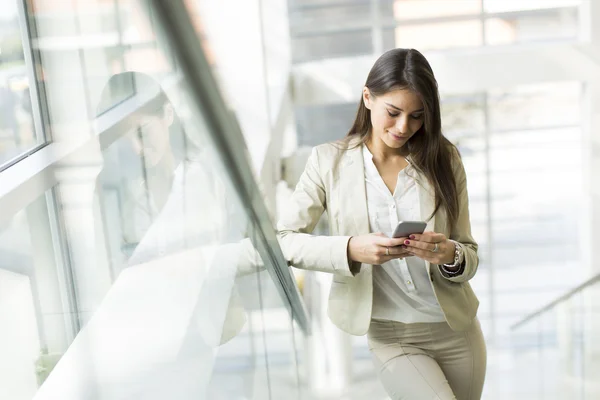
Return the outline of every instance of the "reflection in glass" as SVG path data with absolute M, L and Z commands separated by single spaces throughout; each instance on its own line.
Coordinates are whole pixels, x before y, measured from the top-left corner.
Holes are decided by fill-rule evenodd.
M 104 162 L 93 189 L 99 206 L 93 215 L 97 265 L 93 272 L 76 265 L 79 276 L 77 291 L 82 297 L 90 297 L 84 281 L 95 291 L 106 290 L 101 299 L 87 302 L 94 308 L 82 310 L 85 325 L 38 393 L 40 398 L 67 397 L 71 393 L 76 398 L 103 395 L 103 399 L 130 398 L 163 399 L 261 397 L 269 391 L 263 323 L 256 325 L 256 316 L 262 317 L 261 293 L 255 286 L 258 279 L 266 287 L 271 277 L 265 274 L 258 275 L 253 267 L 243 269 L 245 254 L 255 255 L 247 240 L 248 220 L 245 210 L 202 126 L 193 125 L 190 120 L 179 116 L 185 105 L 174 103 L 156 79 L 140 72 L 127 72 L 112 76 L 105 86 L 99 108 L 112 101 L 111 94 L 123 87 L 123 82 L 134 82 L 140 106 L 117 126 L 116 140 L 103 151 Z M 102 288 L 102 281 L 89 278 L 101 272 L 103 258 L 107 259 L 112 278 L 107 288 Z M 81 239 L 70 235 L 71 248 L 82 248 Z M 65 204 L 65 215 L 76 215 L 71 205 Z M 246 372 L 240 375 L 240 362 Z M 248 345 L 249 333 L 254 344 Z M 283 309 L 290 325 L 287 309 Z
M 144 250 L 138 249 L 135 263 L 147 260 L 150 256 L 141 253 L 155 249 L 162 255 L 179 249 L 183 244 L 220 242 L 225 236 L 227 206 L 224 201 L 222 184 L 211 172 L 210 157 L 187 135 L 171 102 L 159 84 L 148 75 L 137 72 L 127 72 L 112 76 L 106 85 L 98 109 L 104 109 L 112 100 L 112 94 L 133 81 L 138 95 L 149 102 L 129 118 L 126 131 L 103 153 L 105 163 L 98 177 L 98 188 L 104 221 L 118 221 L 119 225 L 111 224 L 107 236 L 118 235 L 118 239 L 108 240 L 113 244 L 111 260 L 119 259 L 114 255 L 120 252 L 127 261 L 145 236 Z M 117 274 L 120 267 L 113 264 L 113 269 Z M 166 206 L 164 213 L 170 217 L 161 217 Z

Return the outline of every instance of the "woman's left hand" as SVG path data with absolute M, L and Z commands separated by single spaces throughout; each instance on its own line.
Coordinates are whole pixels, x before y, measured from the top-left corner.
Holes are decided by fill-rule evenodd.
M 447 239 L 445 235 L 433 232 L 425 232 L 422 234 L 412 234 L 404 243 L 402 247 L 407 249 L 409 253 L 424 260 L 436 265 L 449 264 L 454 263 L 455 247 L 454 243 Z M 437 251 L 433 252 L 436 248 L 437 243 Z

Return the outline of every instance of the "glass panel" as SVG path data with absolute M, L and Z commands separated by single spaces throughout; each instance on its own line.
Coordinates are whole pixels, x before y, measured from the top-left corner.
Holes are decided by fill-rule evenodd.
M 266 284 L 270 277 L 263 272 L 242 274 L 236 279 L 228 309 L 232 316 L 241 312 L 245 314 L 245 323 L 242 329 L 234 338 L 215 349 L 214 369 L 210 380 L 206 398 L 218 400 L 224 400 L 236 398 L 259 399 L 269 398 L 270 389 L 269 380 L 269 369 L 263 317 L 264 299 L 260 289 L 262 284 Z M 219 297 L 218 288 L 211 295 Z M 209 295 L 206 299 L 208 304 L 213 303 Z
M 545 40 L 576 38 L 579 32 L 579 26 L 578 13 L 577 9 L 562 9 L 560 10 L 553 10 L 530 15 L 509 15 L 500 17 L 490 18 L 485 20 L 485 32 L 486 44 L 493 45 L 507 44 Z
M 458 1 L 436 0 L 395 0 L 393 3 L 393 15 L 396 20 L 422 19 L 429 18 L 435 18 L 452 16 L 477 14 L 481 12 L 481 0 L 464 0 Z
M 43 136 L 37 136 L 34 126 L 32 108 L 33 82 L 30 82 L 30 71 L 34 67 L 26 64 L 22 36 L 26 29 L 19 17 L 18 5 L 21 0 L 9 0 L 3 2 L 0 18 L 0 63 L 0 166 L 10 160 L 44 142 Z
M 274 282 L 266 271 L 259 276 L 260 284 L 257 288 L 262 297 L 262 309 L 254 311 L 261 316 L 261 322 L 258 326 L 258 331 L 264 335 L 264 341 L 269 372 L 270 392 L 270 398 L 277 399 L 300 399 L 299 383 L 299 374 L 295 344 L 295 336 L 294 327 L 287 306 L 282 300 L 276 289 Z M 264 396 L 256 399 L 268 398 Z
M 581 0 L 530 0 L 526 1 L 514 0 L 483 0 L 484 11 L 488 13 L 494 13 L 516 11 L 520 11 L 544 9 L 564 7 L 575 6 L 581 5 Z
M 73 334 L 68 293 L 66 283 L 66 272 L 63 265 L 58 265 L 51 233 L 51 219 L 47 205 L 47 195 L 43 195 L 19 212 L 0 229 L 0 323 L 2 327 L 0 334 L 0 398 L 7 399 L 31 399 L 66 349 Z
M 600 352 L 598 337 L 600 317 L 600 284 L 596 284 L 587 288 L 584 292 L 579 295 L 580 299 L 580 308 L 579 317 L 576 325 L 580 328 L 580 333 L 578 346 L 580 350 L 581 369 L 580 372 L 585 399 L 592 399 L 598 395 L 598 389 L 596 385 L 598 374 L 600 371 L 600 364 L 598 356 Z
M 0 283 L 18 286 L 14 299 L 24 311 L 19 322 L 0 292 L 0 322 L 15 322 L 26 342 L 10 361 L 18 358 L 19 374 L 2 374 L 12 385 L 0 384 L 0 398 L 73 399 L 100 398 L 104 400 L 130 398 L 159 399 L 237 398 L 262 399 L 277 391 L 269 373 L 294 385 L 286 390 L 292 397 L 298 383 L 292 323 L 285 302 L 271 275 L 257 272 L 265 267 L 247 238 L 266 246 L 249 219 L 249 205 L 242 202 L 222 154 L 217 149 L 202 115 L 193 105 L 188 81 L 176 64 L 163 36 L 156 35 L 155 24 L 136 1 L 57 2 L 38 0 L 29 3 L 40 34 L 33 43 L 41 53 L 47 96 L 43 99 L 54 133 L 71 151 L 53 171 L 59 181 L 57 207 L 49 207 L 60 216 L 60 229 L 53 229 L 54 239 L 64 241 L 67 263 L 49 250 L 54 249 L 48 228 L 41 229 L 42 210 L 16 218 L 12 229 L 2 231 L 0 253 L 2 264 L 8 255 L 28 267 L 29 275 L 11 270 Z M 46 345 L 37 314 L 35 291 L 26 292 L 38 257 L 71 272 L 74 280 L 58 289 L 58 298 L 43 304 L 44 323 L 62 326 L 63 332 Z M 27 239 L 22 255 L 16 239 Z M 3 396 L 5 386 L 20 396 Z M 2 359 L 2 371 L 9 370 Z
M 599 288 L 597 283 L 560 302 L 514 330 L 512 335 L 515 360 L 514 376 L 510 377 L 514 384 L 518 385 L 521 392 L 529 398 L 550 399 L 597 399 L 598 390 L 596 385 L 597 361 L 597 341 L 593 339 L 596 335 L 597 308 L 594 308 Z
M 580 210 L 584 202 L 582 164 L 580 154 L 582 146 L 581 119 L 581 85 L 576 82 L 558 82 L 492 90 L 488 94 L 487 103 L 491 129 L 487 134 L 483 123 L 482 136 L 470 136 L 467 131 L 470 122 L 485 121 L 469 114 L 463 107 L 461 96 L 453 96 L 461 113 L 468 115 L 464 129 L 460 124 L 456 131 L 445 128 L 452 140 L 459 143 L 468 177 L 471 217 L 474 235 L 480 244 L 481 270 L 472 282 L 475 291 L 482 297 L 481 308 L 490 337 L 501 344 L 509 340 L 509 327 L 525 313 L 540 307 L 584 278 L 580 247 L 582 243 Z M 474 95 L 471 106 L 481 118 L 485 112 L 486 97 Z M 547 189 L 558 180 L 566 187 L 560 193 Z M 490 393 L 502 393 L 505 388 L 485 389 Z M 442 109 L 453 103 L 443 96 Z M 518 299 L 528 293 L 538 294 L 526 300 Z M 443 124 L 453 120 L 444 114 Z M 566 275 L 560 272 L 566 268 L 571 272 Z M 532 385 L 523 383 L 524 391 Z M 556 160 L 560 160 L 560 168 L 556 169 Z M 525 292 L 511 294 L 514 289 Z M 561 242 L 559 248 L 550 244 Z M 520 384 L 519 377 L 511 377 Z M 540 282 L 539 276 L 547 277 Z M 507 393 L 504 397 L 515 398 Z
M 551 82 L 547 83 L 524 85 L 518 87 L 489 90 L 490 127 L 494 131 L 513 129 L 520 129 L 550 127 L 558 125 L 573 125 L 580 121 L 581 99 L 581 84 L 577 82 Z
M 483 44 L 481 20 L 471 20 L 467 21 L 430 23 L 426 24 L 400 26 L 395 29 L 396 48 L 417 48 L 420 50 L 429 50 L 459 47 L 469 47 L 480 46 Z

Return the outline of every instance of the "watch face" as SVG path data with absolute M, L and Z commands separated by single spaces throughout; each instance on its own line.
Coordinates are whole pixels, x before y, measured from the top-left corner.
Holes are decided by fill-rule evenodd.
M 458 264 L 459 262 L 463 257 L 463 250 L 461 246 L 457 244 L 456 245 L 456 254 L 455 263 Z

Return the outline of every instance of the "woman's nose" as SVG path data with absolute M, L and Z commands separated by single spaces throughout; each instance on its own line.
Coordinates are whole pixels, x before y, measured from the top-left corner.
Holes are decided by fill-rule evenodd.
M 407 133 L 408 127 L 408 121 L 407 117 L 402 116 L 396 120 L 396 127 L 400 133 L 401 132 L 403 134 Z

